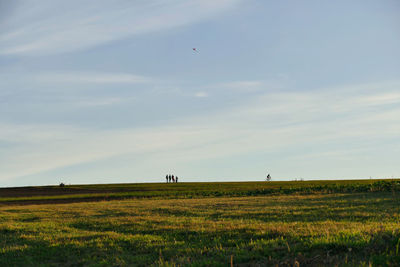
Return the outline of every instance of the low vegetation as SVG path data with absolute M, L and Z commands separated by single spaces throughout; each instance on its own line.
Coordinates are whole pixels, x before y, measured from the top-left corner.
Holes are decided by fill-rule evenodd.
M 173 183 L 165 184 L 161 183 L 145 184 L 111 184 L 89 185 L 48 186 L 32 187 L 0 188 L 0 205 L 47 203 L 64 203 L 103 200 L 113 200 L 133 198 L 188 198 L 211 197 L 222 197 L 257 196 L 277 194 L 287 194 L 334 193 L 386 192 L 393 192 L 400 191 L 400 180 L 396 179 L 380 180 L 371 180 L 348 180 L 314 181 L 267 182 L 230 182 L 220 183 L 216 182 L 212 183 Z
M 400 180 L 363 180 L 357 181 L 277 182 L 259 183 L 199 183 L 65 186 L 0 189 L 0 266 L 188 266 L 251 266 L 397 266 L 400 261 Z M 57 203 L 64 200 L 71 203 Z

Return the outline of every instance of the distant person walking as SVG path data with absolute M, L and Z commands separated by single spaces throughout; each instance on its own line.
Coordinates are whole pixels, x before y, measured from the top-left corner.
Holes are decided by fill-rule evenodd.
M 175 179 L 173 174 L 172 177 L 172 182 L 175 183 Z
M 168 175 L 166 175 L 166 183 L 168 183 Z
M 169 184 L 171 181 L 171 175 L 168 176 Z
M 178 176 L 175 177 L 175 182 L 178 183 Z

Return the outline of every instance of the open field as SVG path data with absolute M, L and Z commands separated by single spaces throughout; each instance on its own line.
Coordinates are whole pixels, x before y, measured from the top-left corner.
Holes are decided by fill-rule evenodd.
M 199 183 L 181 183 L 173 184 L 169 183 L 117 184 L 79 185 L 69 185 L 65 187 L 53 186 L 24 187 L 6 188 L 0 188 L 0 205 L 25 204 L 62 203 L 124 199 L 135 198 L 187 198 L 233 196 L 258 196 L 275 194 L 312 193 L 334 193 L 367 192 L 385 192 L 400 191 L 400 179 L 370 180 L 346 180 L 316 181 L 262 182 L 221 182 Z
M 228 266 L 232 263 L 236 266 L 326 266 L 359 266 L 398 266 L 400 259 L 400 194 L 397 180 L 382 181 L 364 180 L 360 181 L 237 183 L 196 183 L 69 186 L 65 188 L 51 187 L 0 189 L 0 266 L 122 266 L 127 265 L 150 266 Z M 57 201 L 68 201 L 72 203 L 57 203 Z

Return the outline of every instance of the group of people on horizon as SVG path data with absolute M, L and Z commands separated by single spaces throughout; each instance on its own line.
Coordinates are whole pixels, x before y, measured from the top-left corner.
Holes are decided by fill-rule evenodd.
M 169 174 L 170 175 L 166 175 L 166 182 L 168 183 L 172 183 L 170 182 L 174 183 L 177 183 L 178 181 L 178 176 L 176 176 Z

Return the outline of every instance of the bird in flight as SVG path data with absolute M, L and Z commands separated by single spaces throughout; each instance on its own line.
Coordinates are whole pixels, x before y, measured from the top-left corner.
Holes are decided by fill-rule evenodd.
M 194 52 L 198 52 L 198 51 L 196 48 L 192 48 L 192 49 Z

